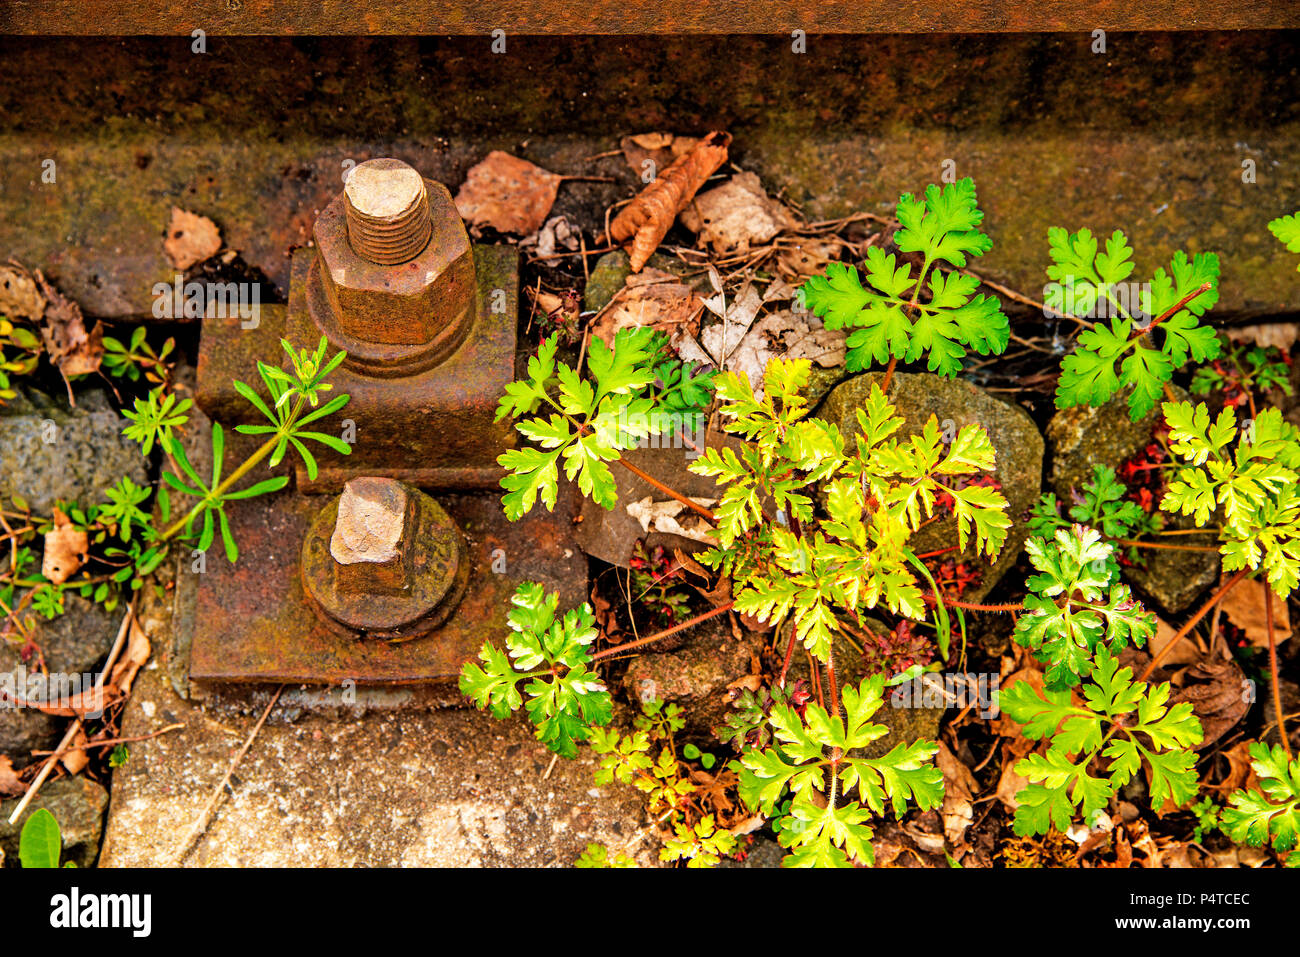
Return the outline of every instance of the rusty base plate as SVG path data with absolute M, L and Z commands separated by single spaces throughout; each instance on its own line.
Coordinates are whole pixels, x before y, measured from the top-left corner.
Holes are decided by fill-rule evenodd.
M 176 607 L 188 610 L 177 621 L 182 647 L 186 631 L 192 636 L 190 678 L 197 682 L 282 682 L 337 685 L 350 680 L 360 686 L 439 683 L 454 680 L 464 662 L 475 657 L 485 640 L 504 638 L 510 597 L 522 581 L 537 581 L 560 594 L 560 608 L 574 607 L 587 599 L 587 565 L 571 534 L 574 510 L 571 496 L 561 493 L 554 515 L 539 509 L 519 522 L 507 523 L 497 495 L 477 493 L 436 496 L 465 534 L 470 575 L 465 594 L 447 622 L 426 636 L 402 642 L 342 638 L 325 626 L 309 606 L 299 576 L 299 554 L 305 535 L 323 500 L 294 492 L 228 503 L 225 510 L 241 552 L 235 565 L 210 555 L 204 573 L 192 574 L 188 561 L 183 559 L 176 587 L 197 590 L 192 599 L 179 594 Z
M 349 478 L 365 475 L 393 478 L 423 488 L 496 488 L 503 472 L 495 459 L 516 442 L 509 422 L 495 422 L 496 407 L 506 385 L 514 379 L 519 254 L 512 246 L 474 246 L 478 317 L 457 351 L 436 367 L 402 378 L 374 378 L 340 366 L 330 377 L 334 394 L 345 393 L 351 397 L 348 407 L 327 422 L 334 429 L 350 422 L 356 436 L 342 435 L 353 444 L 351 455 L 343 456 L 319 446 L 312 447 L 321 469 L 313 482 L 300 467 L 296 486 L 304 492 L 338 492 Z M 196 403 L 214 420 L 230 426 L 261 421 L 256 410 L 233 389 L 236 378 L 265 393 L 256 369 L 256 361 L 280 362 L 284 357 L 278 340 L 283 336 L 296 346 L 315 346 L 322 334 L 311 319 L 307 303 L 307 276 L 316 252 L 303 248 L 294 253 L 289 307 L 262 306 L 256 328 L 242 328 L 238 317 L 204 320 L 199 354 Z

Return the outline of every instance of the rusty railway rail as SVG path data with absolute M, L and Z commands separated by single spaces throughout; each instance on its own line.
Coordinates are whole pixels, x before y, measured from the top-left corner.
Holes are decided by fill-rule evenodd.
M 658 0 L 638 3 L 625 0 L 480 0 L 474 3 L 396 0 L 364 5 L 345 0 L 309 3 L 296 0 L 65 0 L 10 0 L 0 5 L 0 33 L 27 35 L 107 36 L 172 36 L 200 29 L 211 35 L 396 35 L 415 36 L 491 34 L 496 29 L 512 35 L 676 35 L 787 34 L 799 28 L 809 34 L 1074 32 L 1101 29 L 1120 31 L 1178 31 L 1300 28 L 1300 6 L 1290 0 L 1059 0 L 1031 3 L 1003 0 L 741 0 Z

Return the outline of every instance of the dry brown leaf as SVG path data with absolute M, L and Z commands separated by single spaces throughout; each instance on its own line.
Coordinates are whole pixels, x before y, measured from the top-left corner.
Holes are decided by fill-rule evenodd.
M 778 271 L 783 276 L 794 279 L 802 279 L 824 271 L 828 263 L 838 258 L 841 244 L 837 242 L 808 237 L 799 237 L 788 245 L 783 245 L 790 240 L 784 240 L 777 257 Z
M 16 796 L 25 793 L 26 788 L 21 782 L 13 768 L 11 759 L 0 753 L 0 797 Z
M 781 232 L 798 226 L 799 221 L 789 209 L 766 194 L 757 175 L 750 171 L 737 174 L 725 183 L 695 197 L 681 212 L 682 223 L 693 232 L 716 253 L 732 251 L 746 252 L 751 246 L 768 242 Z
M 1169 668 L 1197 663 L 1204 658 L 1205 653 L 1198 637 L 1190 633 L 1182 639 L 1161 662 L 1162 666 Z M 1178 632 L 1162 619 L 1157 618 L 1157 627 L 1154 635 L 1151 639 L 1147 650 L 1154 656 L 1160 654 Z
M 654 531 L 664 534 L 676 535 L 693 540 L 713 544 L 715 540 L 710 524 L 695 512 L 676 500 L 654 501 L 650 495 L 626 506 L 626 513 L 641 524 L 643 533 Z M 716 504 L 717 499 L 691 498 L 696 504 L 707 508 Z M 683 512 L 687 513 L 679 521 L 678 516 Z
M 629 276 L 624 287 L 611 300 L 592 326 L 592 334 L 610 347 L 617 332 L 622 328 L 646 326 L 667 333 L 675 340 L 684 335 L 693 335 L 698 331 L 703 302 L 693 289 L 671 274 L 651 267 L 637 275 Z
M 110 684 L 117 688 L 123 697 L 129 694 L 136 674 L 148 661 L 152 651 L 150 640 L 134 616 L 132 616 L 128 636 L 127 646 L 114 667 L 110 679 Z
M 1218 753 L 1228 762 L 1229 770 L 1224 779 L 1216 784 L 1203 783 L 1204 788 L 1230 793 L 1246 786 L 1253 773 L 1252 760 L 1248 747 L 1254 742 L 1243 740 Z
M 709 134 L 661 173 L 628 205 L 621 210 L 610 226 L 610 240 L 621 245 L 631 239 L 630 259 L 632 272 L 639 272 L 657 248 L 679 214 L 704 183 L 726 161 L 731 137 L 727 133 L 716 131 Z
M 9 265 L 0 267 L 0 315 L 13 319 L 40 320 L 45 311 L 46 301 L 40 290 L 34 277 L 26 268 L 15 262 Z
M 1175 686 L 1169 702 L 1170 706 L 1184 701 L 1190 702 L 1203 730 L 1203 737 L 1195 750 L 1202 750 L 1215 742 L 1242 719 L 1249 709 L 1252 696 L 1251 685 L 1234 659 L 1212 661 L 1207 659 L 1184 669 L 1175 674 L 1171 682 Z
M 1243 629 L 1252 646 L 1258 648 L 1267 648 L 1269 644 L 1265 612 L 1265 582 L 1253 579 L 1246 579 L 1237 583 L 1222 600 L 1221 610 L 1234 624 Z M 1291 636 L 1291 627 L 1287 602 L 1274 596 L 1273 604 L 1273 633 L 1275 642 L 1279 645 Z
M 761 688 L 763 683 L 761 674 L 748 674 L 729 683 L 726 687 L 731 690 L 748 690 L 756 695 Z
M 60 294 L 37 269 L 35 277 L 47 302 L 41 332 L 46 351 L 66 381 L 71 377 L 95 372 L 99 369 L 103 356 L 102 329 L 97 322 L 88 334 L 79 304 Z
M 85 563 L 89 545 L 87 533 L 74 527 L 69 518 L 56 506 L 53 510 L 53 527 L 45 534 L 42 564 L 42 575 L 55 585 L 61 585 Z
M 456 194 L 455 203 L 462 218 L 473 227 L 490 226 L 499 232 L 527 236 L 538 231 L 545 221 L 554 203 L 562 177 L 525 160 L 495 149 L 468 171 L 466 179 Z
M 1009 812 L 1014 812 L 1018 805 L 1016 795 L 1030 784 L 1029 780 L 1015 771 L 1015 767 L 1018 761 L 1036 748 L 1036 743 L 1022 736 L 1004 741 L 1002 745 L 1000 778 L 995 792 L 996 797 Z
M 90 762 L 84 747 L 88 742 L 84 730 L 79 728 L 70 745 L 68 750 L 60 757 L 60 761 L 68 772 L 73 775 L 80 773 Z
M 164 241 L 164 250 L 174 267 L 182 271 L 215 255 L 221 248 L 222 243 L 219 229 L 211 219 L 173 206 Z
M 1263 347 L 1274 346 L 1286 354 L 1295 345 L 1300 326 L 1295 323 L 1271 323 L 1265 324 L 1232 327 L 1226 330 L 1228 337 L 1235 342 L 1250 343 Z
M 944 832 L 947 841 L 954 846 L 963 843 L 966 831 L 973 821 L 972 799 L 979 786 L 970 770 L 947 746 L 944 742 L 940 741 L 935 763 L 944 775 L 944 795 L 942 809 Z

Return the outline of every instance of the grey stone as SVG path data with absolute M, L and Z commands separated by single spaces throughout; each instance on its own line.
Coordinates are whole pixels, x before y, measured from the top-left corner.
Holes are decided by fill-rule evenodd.
M 623 684 L 629 698 L 635 702 L 655 698 L 680 705 L 685 709 L 686 735 L 713 739 L 713 731 L 722 725 L 730 708 L 727 699 L 728 684 L 751 673 L 753 657 L 761 652 L 761 640 L 750 638 L 735 639 L 723 617 L 716 626 L 712 620 L 699 627 L 690 644 L 681 650 L 668 653 L 646 653 L 632 660 L 624 675 Z
M 47 809 L 58 822 L 61 830 L 63 850 L 62 862 L 73 861 L 80 869 L 93 866 L 98 855 L 109 793 L 100 784 L 81 776 L 48 781 L 15 824 L 10 826 L 8 820 L 20 801 L 16 798 L 0 803 L 0 848 L 11 866 L 18 866 L 21 829 L 29 817 L 39 808 Z
M 619 249 L 602 255 L 597 261 L 588 279 L 584 292 L 584 309 L 593 312 L 603 309 L 623 287 L 631 273 L 630 257 L 625 250 Z M 656 251 L 647 262 L 647 267 L 683 276 L 687 270 L 681 260 Z M 697 276 L 694 285 L 702 285 Z
M 0 707 L 0 753 L 9 757 L 15 768 L 23 768 L 32 762 L 31 752 L 39 750 L 52 750 L 60 739 L 59 722 L 53 717 L 31 708 Z
M 627 278 L 632 272 L 629 257 L 626 251 L 620 249 L 602 255 L 597 261 L 588 279 L 584 292 L 584 309 L 588 311 L 598 311 L 606 306 L 624 285 Z
M 27 619 L 35 643 L 40 647 L 48 671 L 79 675 L 97 671 L 97 666 L 107 655 L 114 641 L 123 613 L 121 608 L 109 613 L 102 606 L 71 592 L 64 593 L 64 614 L 48 620 L 40 616 L 32 616 Z M 0 643 L 0 671 L 8 671 L 21 663 L 15 646 Z
M 28 388 L 6 406 L 0 408 L 0 496 L 7 498 L 20 494 L 36 512 L 47 515 L 57 501 L 66 500 L 89 506 L 103 500 L 105 491 L 126 476 L 141 486 L 147 482 L 147 462 L 136 443 L 121 434 L 122 428 L 130 423 L 113 409 L 103 391 L 87 390 L 78 395 L 75 408 Z
M 884 725 L 890 731 L 863 750 L 864 756 L 871 758 L 880 757 L 899 744 L 910 744 L 919 740 L 935 741 L 945 709 L 914 706 L 895 706 L 892 701 L 892 689 L 885 688 L 884 703 L 872 717 L 871 722 Z M 837 682 L 841 688 L 846 685 L 857 685 L 869 675 L 866 663 L 858 652 L 843 635 L 836 634 L 833 645 Z M 809 662 L 810 656 L 797 647 L 787 677 L 787 685 L 802 679 L 810 690 L 814 687 L 811 680 Z M 779 629 L 777 647 L 784 652 L 790 631 L 788 622 Z M 818 665 L 821 683 L 826 681 L 826 672 L 823 666 Z
M 979 602 L 1016 561 L 1026 537 L 1025 517 L 1040 495 L 1044 447 L 1043 438 L 1025 410 L 994 398 L 966 381 L 929 374 L 896 373 L 891 384 L 889 398 L 906 424 L 894 435 L 902 440 L 921 431 L 932 414 L 943 428 L 958 430 L 971 423 L 984 426 L 996 452 L 996 469 L 990 474 L 1000 483 L 1002 493 L 1007 499 L 1012 526 L 997 559 L 990 563 L 985 556 L 977 556 L 971 542 L 963 553 L 952 552 L 944 558 L 958 558 L 982 573 L 978 581 L 971 584 L 961 596 L 963 601 Z M 847 437 L 857 434 L 856 410 L 865 402 L 873 385 L 881 383 L 884 373 L 875 372 L 849 379 L 830 392 L 816 416 L 837 425 Z M 915 553 L 925 553 L 957 544 L 957 519 L 951 515 L 919 530 L 909 541 Z
M 51 674 L 78 676 L 84 686 L 86 675 L 94 676 L 114 641 L 121 613 L 109 614 L 100 606 L 71 592 L 64 595 L 65 614 L 48 621 L 41 616 L 28 616 L 27 620 L 35 643 L 41 650 L 46 670 Z M 51 749 L 59 737 L 59 720 L 32 708 L 0 708 L 0 752 L 11 757 L 16 768 L 30 763 L 30 751 Z M 24 663 L 15 645 L 0 641 L 0 674 L 13 674 L 23 668 L 28 676 L 37 670 L 36 660 Z
M 1091 478 L 1094 465 L 1102 464 L 1117 468 L 1151 443 L 1160 412 L 1158 407 L 1137 423 L 1130 419 L 1125 393 L 1121 393 L 1101 407 L 1079 406 L 1060 410 L 1049 423 L 1046 432 L 1050 453 L 1050 462 L 1047 484 L 1061 502 L 1069 505 L 1072 491 Z M 1166 613 L 1175 614 L 1187 608 L 1196 597 L 1218 579 L 1219 557 L 1214 553 L 1146 550 L 1143 554 L 1145 565 L 1125 566 L 1122 576 L 1148 597 Z M 1195 528 L 1190 517 L 1163 513 L 1168 529 Z M 1190 397 L 1183 389 L 1172 386 L 1178 401 L 1187 401 Z

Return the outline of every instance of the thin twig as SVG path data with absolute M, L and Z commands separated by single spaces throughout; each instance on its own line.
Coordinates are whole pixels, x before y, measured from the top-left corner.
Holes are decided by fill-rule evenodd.
M 710 510 L 660 482 L 636 466 L 627 461 L 623 456 L 616 461 L 634 474 L 655 488 L 682 504 L 690 508 L 711 523 L 717 525 L 716 515 Z
M 1169 653 L 1196 625 L 1210 610 L 1214 608 L 1235 585 L 1246 576 L 1251 569 L 1247 568 L 1239 571 L 1210 598 L 1178 631 L 1159 653 L 1154 657 L 1141 676 L 1140 681 L 1147 681 L 1158 665 Z
M 35 756 L 41 756 L 52 755 L 56 758 L 60 758 L 66 753 L 110 746 L 121 744 L 143 742 L 186 727 L 183 723 L 176 723 L 160 729 L 150 734 L 125 738 L 121 737 L 89 742 L 79 745 L 72 745 L 64 749 L 56 751 L 35 751 L 31 753 Z
M 1282 705 L 1279 672 L 1275 637 L 1273 627 L 1273 593 L 1268 583 L 1264 581 L 1265 601 L 1265 620 L 1269 643 L 1269 658 L 1275 714 L 1278 725 L 1278 734 L 1288 761 L 1293 757 L 1285 727 L 1284 711 Z
M 592 662 L 597 661 L 655 642 L 729 611 L 734 605 L 734 601 L 724 604 L 667 629 L 646 637 L 607 648 L 593 655 Z
M 286 685 L 280 684 L 263 713 L 242 747 L 233 760 L 221 782 L 214 791 L 200 816 L 196 819 L 184 841 L 173 859 L 172 866 L 179 866 L 184 860 L 193 845 L 209 825 L 217 805 L 237 767 L 252 745 L 280 697 Z

